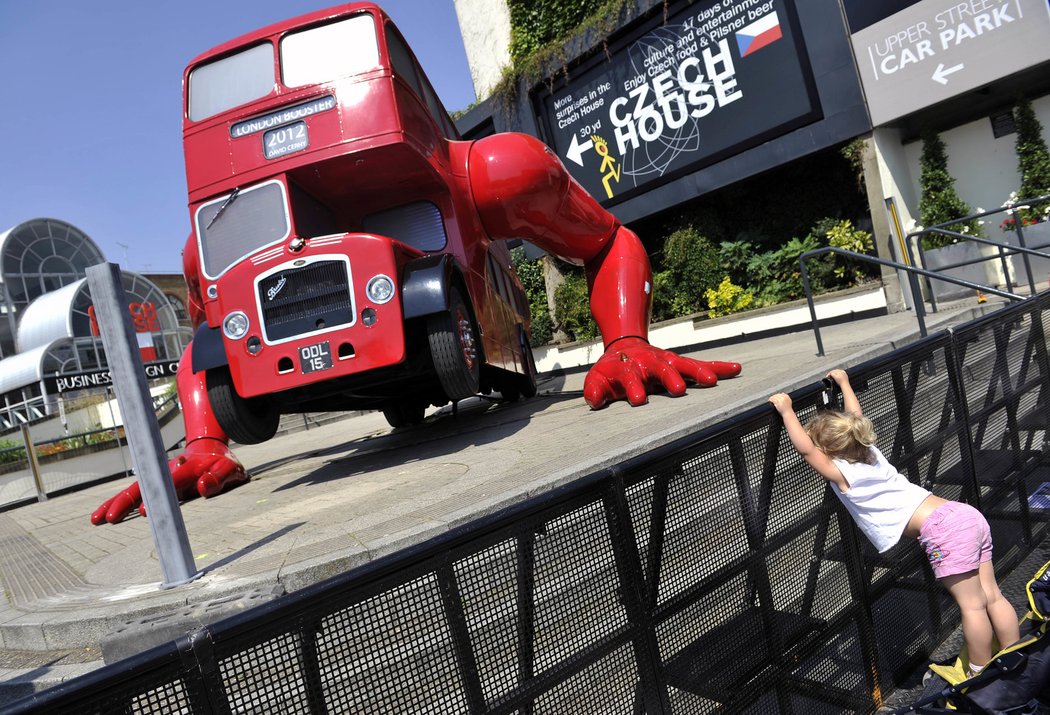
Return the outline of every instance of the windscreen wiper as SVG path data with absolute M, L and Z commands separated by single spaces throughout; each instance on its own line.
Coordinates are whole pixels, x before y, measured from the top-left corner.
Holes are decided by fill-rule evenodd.
M 232 203 L 235 201 L 238 196 L 240 191 L 239 187 L 236 187 L 226 200 L 221 205 L 216 213 L 209 222 L 206 227 L 206 230 L 210 229 L 211 227 Z

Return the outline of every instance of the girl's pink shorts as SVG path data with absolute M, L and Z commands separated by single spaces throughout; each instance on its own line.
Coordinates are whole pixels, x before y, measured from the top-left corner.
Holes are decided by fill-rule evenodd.
M 981 513 L 970 505 L 950 501 L 936 508 L 927 518 L 920 529 L 919 542 L 926 552 L 935 576 L 941 578 L 978 569 L 980 564 L 992 559 L 992 542 L 988 523 Z

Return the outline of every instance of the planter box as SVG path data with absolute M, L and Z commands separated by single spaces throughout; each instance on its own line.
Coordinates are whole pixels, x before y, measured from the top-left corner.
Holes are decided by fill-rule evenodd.
M 997 286 L 1003 282 L 999 268 L 998 251 L 995 247 L 970 241 L 966 241 L 940 248 L 923 251 L 927 268 L 960 279 L 986 286 Z M 930 283 L 934 295 L 938 300 L 970 297 L 974 295 L 974 289 L 931 278 Z M 941 271 L 941 267 L 979 259 L 986 259 L 981 262 Z
M 1022 228 L 1026 247 L 1050 254 L 1050 222 L 1044 222 Z M 1028 255 L 1036 290 L 1046 289 L 1050 280 L 1050 259 Z M 1028 286 L 1028 278 L 1025 268 L 1023 254 L 1016 254 L 1007 258 L 1011 269 L 1011 276 L 1014 286 Z M 1019 245 L 1017 234 L 1012 231 L 1003 236 L 1004 240 L 1010 244 L 1015 246 Z

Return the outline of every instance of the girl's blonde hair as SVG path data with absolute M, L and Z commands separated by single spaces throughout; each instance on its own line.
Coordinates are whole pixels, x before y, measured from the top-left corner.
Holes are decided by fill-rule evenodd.
M 872 422 L 866 417 L 860 415 L 832 410 L 820 411 L 804 428 L 817 447 L 831 458 L 843 459 L 852 463 L 857 462 L 871 464 L 874 460 L 874 455 L 870 448 L 876 444 L 876 434 Z

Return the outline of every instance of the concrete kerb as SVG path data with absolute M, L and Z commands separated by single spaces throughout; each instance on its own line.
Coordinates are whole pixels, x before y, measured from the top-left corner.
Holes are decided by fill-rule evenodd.
M 99 660 L 85 663 L 61 664 L 45 664 L 39 667 L 24 669 L 8 669 L 0 668 L 0 705 L 14 701 L 90 673 L 103 665 Z
M 59 651 L 100 644 L 109 634 L 119 630 L 130 621 L 160 617 L 189 608 L 203 608 L 209 612 L 219 612 L 213 605 L 249 594 L 261 586 L 256 580 L 243 580 L 239 582 L 224 582 L 220 580 L 201 584 L 191 589 L 187 588 L 148 592 L 122 603 L 100 603 L 112 594 L 102 588 L 83 592 L 62 604 L 61 610 L 42 610 L 36 613 L 24 613 L 0 624 L 0 642 L 5 649 L 24 651 Z

